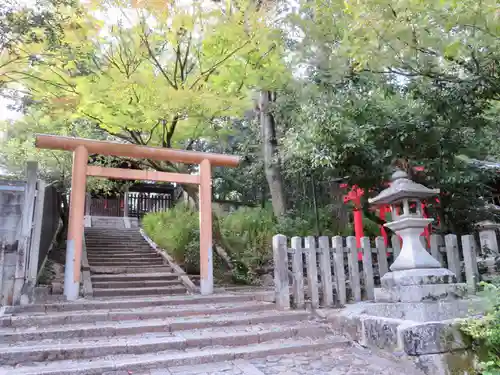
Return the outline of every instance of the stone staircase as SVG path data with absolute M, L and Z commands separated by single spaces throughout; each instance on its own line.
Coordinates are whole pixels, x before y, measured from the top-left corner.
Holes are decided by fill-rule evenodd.
M 168 375 L 167 367 L 191 365 L 260 357 L 281 354 L 315 351 L 349 345 L 344 338 L 333 335 L 324 323 L 311 317 L 311 313 L 304 311 L 276 311 L 274 303 L 264 302 L 270 296 L 264 292 L 214 294 L 210 296 L 188 295 L 178 296 L 130 297 L 85 300 L 8 308 L 0 319 L 0 375 L 96 375 L 149 374 L 150 369 L 164 369 Z
M 90 267 L 93 292 L 94 297 L 158 295 L 186 294 L 187 290 L 180 280 L 179 275 L 173 272 L 171 268 L 160 255 L 155 252 L 143 238 L 138 229 L 94 228 L 85 228 L 85 236 L 88 262 Z

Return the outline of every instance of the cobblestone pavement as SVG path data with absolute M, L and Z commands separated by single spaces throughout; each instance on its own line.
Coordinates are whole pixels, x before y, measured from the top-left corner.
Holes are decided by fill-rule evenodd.
M 409 365 L 397 362 L 384 358 L 369 350 L 354 347 L 332 349 L 327 351 L 272 356 L 265 358 L 245 360 L 239 360 L 231 362 L 213 363 L 191 366 L 183 366 L 160 370 L 152 370 L 146 375 L 307 375 L 422 375 Z

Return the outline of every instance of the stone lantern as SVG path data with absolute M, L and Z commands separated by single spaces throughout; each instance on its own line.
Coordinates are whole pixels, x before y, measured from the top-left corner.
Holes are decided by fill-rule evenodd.
M 465 292 L 464 284 L 456 284 L 456 277 L 450 270 L 443 268 L 440 263 L 429 254 L 420 241 L 420 236 L 424 230 L 434 219 L 424 218 L 421 208 L 421 200 L 427 198 L 438 195 L 440 189 L 430 189 L 409 179 L 408 175 L 404 171 L 398 170 L 392 176 L 392 183 L 390 187 L 384 190 L 377 196 L 369 200 L 370 204 L 391 205 L 392 221 L 384 225 L 402 237 L 403 244 L 400 253 L 390 268 L 391 272 L 384 275 L 381 279 L 382 288 L 375 289 L 375 300 L 391 302 L 419 302 L 427 299 L 436 299 L 461 296 Z

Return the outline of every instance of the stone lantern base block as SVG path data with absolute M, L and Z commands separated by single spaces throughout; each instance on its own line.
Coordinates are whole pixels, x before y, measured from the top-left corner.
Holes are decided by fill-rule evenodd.
M 453 284 L 436 284 L 418 285 L 400 286 L 389 288 L 379 288 L 375 289 L 375 302 L 420 302 L 444 300 L 453 300 L 465 297 L 467 293 L 467 285 L 464 283 L 457 283 Z
M 431 268 L 427 269 L 416 269 L 391 272 L 384 275 L 381 280 L 382 288 L 375 289 L 375 302 L 419 302 L 443 300 L 450 300 L 463 298 L 467 292 L 467 288 L 466 284 L 456 283 L 456 277 L 452 272 L 447 269 L 441 268 Z
M 397 286 L 424 285 L 433 284 L 452 284 L 457 282 L 455 274 L 449 270 L 444 268 L 429 268 L 425 269 L 414 269 L 389 272 L 384 275 L 381 279 L 381 285 L 385 288 L 391 288 Z
M 364 346 L 383 350 L 393 355 L 398 359 L 411 361 L 417 368 L 427 375 L 458 375 L 475 374 L 476 358 L 470 349 L 471 343 L 469 339 L 461 333 L 460 328 L 464 318 L 469 317 L 472 311 L 478 314 L 483 310 L 483 304 L 481 300 L 474 298 L 467 299 L 430 301 L 424 302 L 389 303 L 365 302 L 348 305 L 343 310 L 318 310 L 330 323 L 335 332 L 347 335 L 353 340 Z

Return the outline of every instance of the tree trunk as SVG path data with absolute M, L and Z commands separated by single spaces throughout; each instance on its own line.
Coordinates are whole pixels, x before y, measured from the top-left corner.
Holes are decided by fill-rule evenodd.
M 340 183 L 336 181 L 332 181 L 329 185 L 330 189 L 331 207 L 331 214 L 336 220 L 334 224 L 334 228 L 332 228 L 335 233 L 343 234 L 348 226 L 349 220 L 349 214 L 346 205 L 343 200 L 345 193 L 343 189 L 341 188 Z
M 264 162 L 265 175 L 268 183 L 271 195 L 273 210 L 276 217 L 280 217 L 284 215 L 287 207 L 280 165 L 280 159 L 278 150 L 278 146 L 276 134 L 276 126 L 274 118 L 269 107 L 274 99 L 274 95 L 269 91 L 261 91 L 259 101 L 260 123 L 261 130 L 262 150 Z

